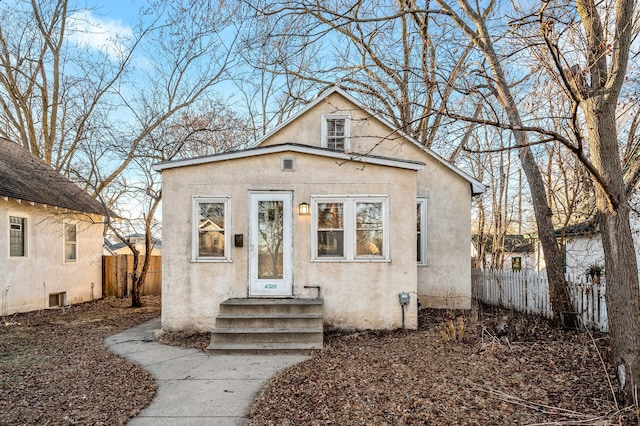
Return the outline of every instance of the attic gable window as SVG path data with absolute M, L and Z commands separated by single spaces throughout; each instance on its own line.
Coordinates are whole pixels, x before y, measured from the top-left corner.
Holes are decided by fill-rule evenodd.
M 323 147 L 338 151 L 344 151 L 349 150 L 350 117 L 347 115 L 328 114 L 323 116 L 322 137 L 322 147 Z

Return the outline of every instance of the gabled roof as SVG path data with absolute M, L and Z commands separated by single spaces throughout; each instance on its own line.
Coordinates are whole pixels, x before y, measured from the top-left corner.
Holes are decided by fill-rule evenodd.
M 87 213 L 105 214 L 105 209 L 102 204 L 93 198 L 72 182 L 54 170 L 21 146 L 6 139 L 0 137 L 0 197 L 11 198 L 24 201 L 54 206 Z
M 529 236 L 518 234 L 509 234 L 504 236 L 504 244 L 503 251 L 506 253 L 533 253 L 535 250 L 535 240 Z M 493 248 L 494 236 L 487 236 L 484 242 L 486 252 L 492 252 Z M 472 236 L 473 245 L 477 245 L 479 240 L 479 235 L 476 234 Z
M 210 163 L 241 158 L 245 158 L 276 153 L 291 152 L 314 155 L 346 162 L 355 162 L 388 166 L 412 170 L 422 170 L 425 164 L 417 161 L 403 160 L 379 156 L 342 152 L 329 149 L 312 146 L 292 143 L 264 146 L 259 146 L 252 148 L 235 151 L 230 151 L 223 153 L 180 160 L 176 160 L 155 164 L 152 169 L 159 171 L 166 169 Z
M 394 126 L 393 124 L 379 114 L 371 110 L 354 97 L 344 90 L 337 86 L 332 86 L 305 106 L 295 114 L 284 121 L 271 131 L 256 141 L 258 147 L 261 143 L 308 111 L 334 93 L 338 93 L 356 106 L 370 115 L 394 132 L 400 135 L 408 140 L 421 150 L 452 171 L 457 174 L 470 183 L 472 191 L 472 195 L 479 195 L 486 191 L 486 186 L 462 170 L 452 164 L 430 149 L 426 147 L 413 137 Z
M 554 231 L 556 237 L 561 237 L 563 233 L 565 237 L 578 236 L 586 236 L 596 234 L 599 232 L 599 222 L 596 215 L 590 219 L 564 227 L 565 228 L 559 228 Z
M 119 241 L 111 241 L 110 239 L 105 237 L 103 240 L 103 247 L 107 248 L 112 253 L 126 246 L 125 242 Z M 142 239 L 143 241 L 137 244 L 144 244 L 145 235 L 140 233 L 135 233 L 124 237 L 128 239 L 134 241 Z M 161 250 L 162 246 L 161 240 L 152 237 L 151 241 L 152 247 Z

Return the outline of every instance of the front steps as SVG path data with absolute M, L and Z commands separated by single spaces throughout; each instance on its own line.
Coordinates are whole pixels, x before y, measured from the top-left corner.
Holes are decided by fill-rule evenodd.
M 211 342 L 206 350 L 218 353 L 306 353 L 323 347 L 323 299 L 259 299 L 230 299 L 223 302 L 220 306 L 220 313 L 216 319 L 216 328 L 212 331 Z

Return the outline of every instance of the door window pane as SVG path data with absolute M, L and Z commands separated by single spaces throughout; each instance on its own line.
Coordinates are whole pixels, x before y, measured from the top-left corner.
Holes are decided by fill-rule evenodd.
M 283 201 L 258 201 L 258 279 L 283 279 L 283 254 L 284 218 L 283 213 L 284 205 Z

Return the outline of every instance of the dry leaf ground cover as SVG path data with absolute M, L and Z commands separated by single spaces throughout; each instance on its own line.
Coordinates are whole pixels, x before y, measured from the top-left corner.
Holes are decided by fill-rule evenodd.
M 613 368 L 607 364 L 608 346 L 607 336 L 555 329 L 539 318 L 492 311 L 465 315 L 465 334 L 460 340 L 443 341 L 443 325 L 456 313 L 422 310 L 419 331 L 328 333 L 325 338 L 325 350 L 315 352 L 311 359 L 281 372 L 269 382 L 253 406 L 250 420 L 252 425 L 418 425 L 615 424 L 638 424 L 637 409 L 617 407 L 609 383 L 614 381 Z M 130 300 L 107 299 L 59 310 L 37 312 L 5 318 L 0 326 L 0 424 L 123 424 L 149 403 L 156 389 L 151 377 L 135 365 L 110 353 L 103 343 L 103 338 L 160 315 L 160 299 L 147 297 L 143 309 L 129 309 Z M 162 336 L 163 343 L 202 348 L 209 343 L 209 333 L 175 333 Z M 497 331 L 506 314 L 509 337 L 498 338 Z
M 38 425 L 53 424 L 112 425 L 123 424 L 148 404 L 155 393 L 156 386 L 150 375 L 134 364 L 111 353 L 102 342 L 106 337 L 156 317 L 160 316 L 160 297 L 149 296 L 144 298 L 145 308 L 130 309 L 131 300 L 109 298 L 61 309 L 40 311 L 4 317 L 0 325 L 0 424 L 15 424 Z
M 608 342 L 605 335 L 591 336 L 588 332 L 558 330 L 536 317 L 489 312 L 473 315 L 465 314 L 466 330 L 461 340 L 443 341 L 443 326 L 453 313 L 423 310 L 420 315 L 420 329 L 415 331 L 332 333 L 325 336 L 325 350 L 314 353 L 311 359 L 281 372 L 266 386 L 252 408 L 250 425 L 513 425 L 536 424 L 639 424 L 634 408 L 617 407 L 608 380 L 614 381 L 612 366 L 604 367 L 600 356 L 607 360 Z M 496 331 L 506 314 L 509 337 L 498 338 Z

